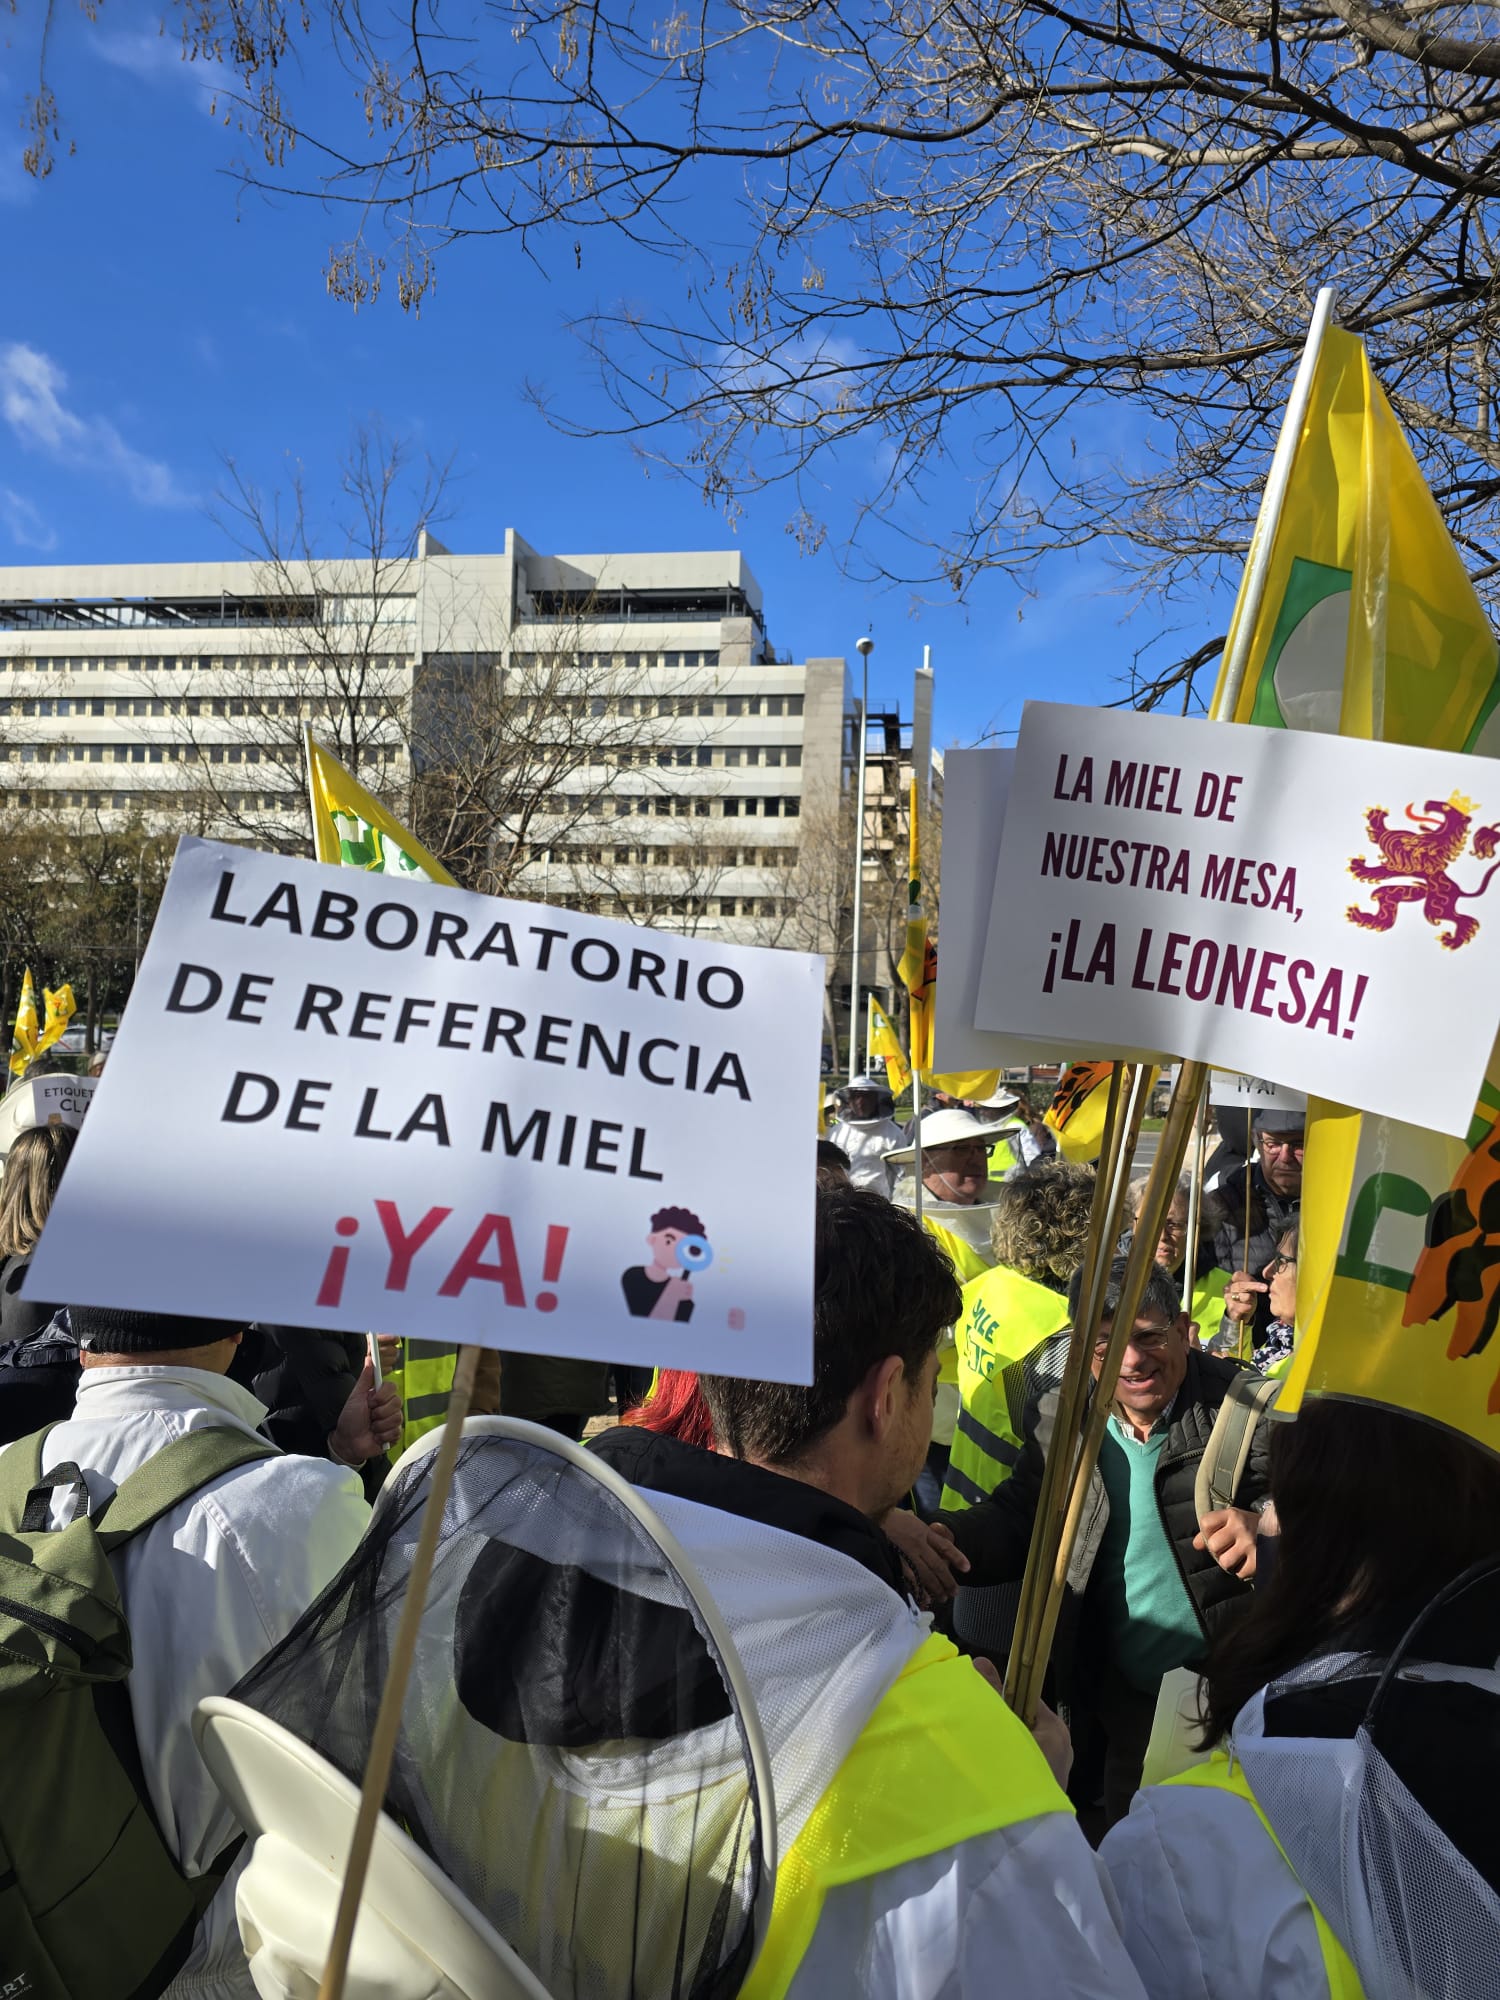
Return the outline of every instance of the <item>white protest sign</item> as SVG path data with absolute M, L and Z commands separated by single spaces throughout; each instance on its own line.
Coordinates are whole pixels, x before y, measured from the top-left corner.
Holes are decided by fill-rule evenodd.
M 21 1131 L 51 1124 L 62 1124 L 75 1129 L 81 1125 L 97 1086 L 98 1079 L 59 1073 L 27 1076 L 11 1086 L 0 1103 L 0 1158 L 6 1154 Z
M 1454 1134 L 1466 1131 L 1500 1014 L 1500 890 L 1484 901 L 1500 862 L 1500 765 L 1490 760 L 1333 736 L 1047 704 L 1025 707 L 976 1009 L 976 1025 L 1088 1041 L 1098 1054 L 1145 1048 L 1280 1078 L 1294 1088 Z
M 822 1032 L 822 961 L 807 955 L 676 938 L 614 921 L 189 839 L 182 843 L 107 1074 L 35 1254 L 33 1290 L 73 1303 L 476 1342 L 492 1347 L 810 1381 L 815 1142 L 811 1124 Z
M 934 1072 L 960 1073 L 1086 1057 L 1096 1052 L 1052 1037 L 1034 1040 L 974 1027 L 974 1016 L 1015 752 L 1005 747 L 947 751 L 944 762 L 941 915 L 934 1013 Z
M 1269 1080 L 1244 1073 L 1214 1070 L 1210 1083 L 1210 1102 L 1217 1107 L 1237 1107 L 1259 1117 L 1272 1113 L 1288 1113 L 1301 1120 L 1306 1114 L 1307 1094 Z

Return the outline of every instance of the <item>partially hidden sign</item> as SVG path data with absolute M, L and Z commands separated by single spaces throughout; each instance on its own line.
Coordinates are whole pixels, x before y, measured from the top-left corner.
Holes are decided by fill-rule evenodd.
M 246 1321 L 356 1330 L 804 1382 L 810 1380 L 815 1140 L 805 1108 L 814 1100 L 822 1032 L 822 961 L 806 955 L 697 940 L 441 886 L 184 840 L 99 1094 L 33 1260 L 38 1297 Z
M 1022 717 L 974 1025 L 1090 1043 L 1099 1053 L 1142 1048 L 1279 1079 L 1286 1086 L 1456 1134 L 1466 1131 L 1500 1011 L 1500 785 L 1500 765 L 1490 760 L 1340 737 L 1033 703 Z

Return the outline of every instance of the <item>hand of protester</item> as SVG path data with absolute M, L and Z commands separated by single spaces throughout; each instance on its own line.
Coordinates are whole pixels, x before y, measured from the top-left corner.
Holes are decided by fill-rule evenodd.
M 1032 1732 L 1060 1788 L 1066 1789 L 1073 1760 L 1073 1748 L 1069 1729 L 1062 1719 L 1043 1702 L 1039 1702 Z M 1002 1677 L 994 1663 L 987 1658 L 974 1656 L 970 1662 L 980 1675 L 1003 1699 L 1004 1690 Z
M 1212 1511 L 1202 1518 L 1193 1546 L 1210 1553 L 1224 1570 L 1246 1582 L 1253 1578 L 1256 1565 L 1256 1537 L 1260 1527 L 1260 1518 L 1254 1511 L 1230 1507 Z
M 380 1334 L 376 1336 L 382 1373 L 383 1377 L 400 1371 L 403 1361 L 401 1337 L 392 1335 Z
M 1238 1324 L 1248 1323 L 1255 1317 L 1258 1296 L 1269 1291 L 1269 1284 L 1252 1278 L 1248 1272 L 1233 1272 L 1225 1296 L 1225 1310 L 1228 1317 Z
M 970 1568 L 969 1561 L 958 1551 L 949 1527 L 940 1523 L 925 1523 L 908 1509 L 894 1509 L 882 1523 L 885 1532 L 901 1553 L 925 1608 L 950 1601 L 955 1593 L 959 1576 Z
M 1044 1703 L 1039 1702 L 1036 1718 L 1032 1726 L 1032 1732 L 1060 1788 L 1066 1789 L 1073 1760 L 1073 1748 L 1069 1729 L 1062 1719 Z
M 393 1384 L 384 1383 L 376 1389 L 372 1364 L 367 1362 L 341 1413 L 338 1422 L 328 1439 L 329 1454 L 335 1461 L 356 1468 L 386 1449 L 401 1433 L 402 1410 L 400 1394 Z

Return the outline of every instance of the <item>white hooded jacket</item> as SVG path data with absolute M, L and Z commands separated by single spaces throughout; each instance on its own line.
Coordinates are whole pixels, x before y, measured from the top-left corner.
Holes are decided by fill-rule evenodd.
M 862 2000 L 993 2000 L 996 1991 L 1082 2000 L 1141 2000 L 1141 1990 L 1119 1937 L 1106 1880 L 1070 1813 L 1037 1816 L 832 1891 L 789 1990 L 789 2000 L 858 1994 Z M 778 1853 L 787 1854 L 880 1699 L 927 1636 L 928 1620 L 860 1561 L 799 1534 L 653 1489 L 642 1495 L 692 1560 L 729 1630 L 752 1691 L 769 1753 Z M 442 1863 L 487 1911 L 504 1913 L 503 1929 L 551 1990 L 572 1991 L 580 1939 L 566 1916 L 600 1889 L 600 1843 L 608 1841 L 629 1782 L 594 1751 L 531 1752 L 526 1764 L 460 1707 L 453 1674 L 469 1570 L 439 1562 L 427 1608 L 405 1728 L 421 1787 L 423 1824 L 443 1829 Z M 701 1829 L 743 1794 L 738 1733 L 730 1721 L 717 1748 L 711 1729 L 659 1745 L 650 1766 L 644 1827 L 628 1818 L 623 1838 L 639 1841 L 644 1875 L 684 1850 L 672 1827 L 689 1819 Z M 591 1924 L 585 1944 L 602 1991 L 639 1987 L 654 1956 L 658 1913 L 643 1892 L 616 1941 Z M 548 1563 L 559 1559 L 556 1508 L 507 1516 L 506 1541 Z M 497 1828 L 527 1825 L 526 1891 L 518 1895 L 493 1866 Z M 596 1565 L 575 1529 L 566 1560 L 588 1571 Z M 601 1546 L 596 1573 L 619 1580 L 618 1551 Z M 649 1598 L 660 1588 L 644 1570 L 629 1586 Z M 675 1906 L 660 1915 L 668 1949 Z M 577 1627 L 577 1645 L 596 1647 L 599 1638 Z M 625 1953 L 611 1981 L 608 1953 Z M 572 1685 L 575 1670 L 563 1664 L 560 1685 Z

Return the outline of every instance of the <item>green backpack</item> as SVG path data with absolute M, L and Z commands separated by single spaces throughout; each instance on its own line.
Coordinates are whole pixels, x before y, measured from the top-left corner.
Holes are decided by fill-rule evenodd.
M 204 1485 L 253 1460 L 279 1455 L 271 1444 L 234 1429 L 189 1432 L 161 1450 L 91 1515 L 81 1469 L 71 1462 L 41 1473 L 45 1430 L 12 1445 L 0 1458 L 0 1993 L 8 2000 L 148 2000 L 165 1989 L 185 1958 L 200 1918 L 236 1856 L 238 1840 L 203 1877 L 185 1879 L 162 1836 L 150 1804 L 135 1740 L 126 1683 L 133 1662 L 130 1633 L 109 1557 Z M 47 1526 L 53 1489 L 72 1487 L 80 1494 L 78 1516 L 60 1531 Z

